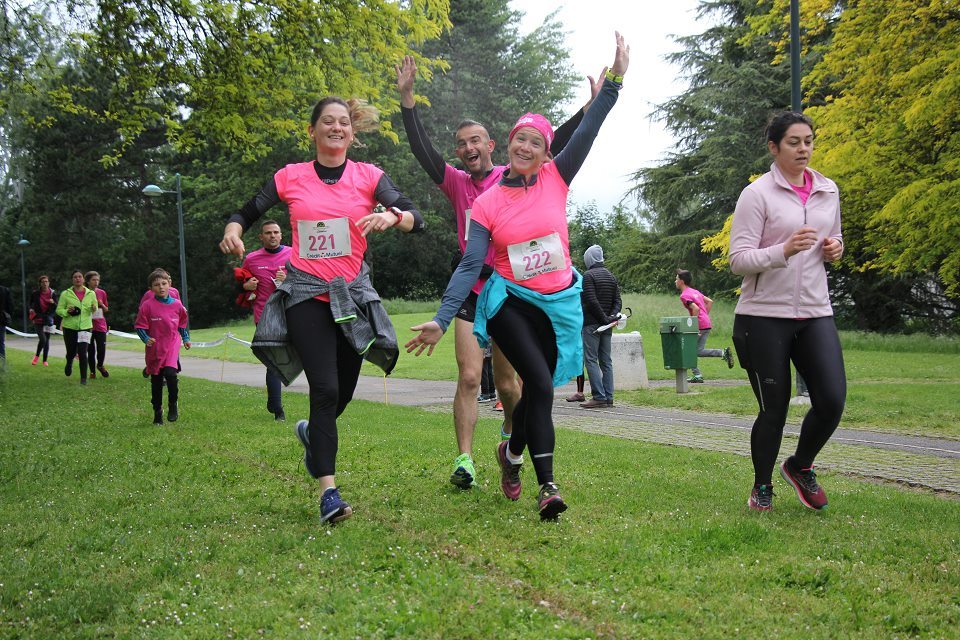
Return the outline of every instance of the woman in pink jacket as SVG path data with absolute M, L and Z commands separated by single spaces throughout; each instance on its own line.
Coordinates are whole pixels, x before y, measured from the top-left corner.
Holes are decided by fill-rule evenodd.
M 748 506 L 757 511 L 772 509 L 772 474 L 781 443 L 791 389 L 791 360 L 809 386 L 811 408 L 803 420 L 796 452 L 780 464 L 780 472 L 807 508 L 826 509 L 828 499 L 817 481 L 813 461 L 839 424 L 845 404 L 846 382 L 841 346 L 833 318 L 824 263 L 839 260 L 843 252 L 838 188 L 835 183 L 807 166 L 813 149 L 813 121 L 799 112 L 784 112 L 774 116 L 767 128 L 767 146 L 774 160 L 770 170 L 742 191 L 735 210 L 731 231 L 729 256 L 732 272 L 744 276 L 733 329 L 733 339 L 741 366 L 746 369 L 760 408 L 750 436 L 755 479 Z

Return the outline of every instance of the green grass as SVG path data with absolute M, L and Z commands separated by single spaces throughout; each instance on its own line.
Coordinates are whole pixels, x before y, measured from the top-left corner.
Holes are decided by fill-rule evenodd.
M 848 400 L 841 427 L 960 439 L 960 340 L 922 335 L 884 336 L 854 332 L 841 332 L 848 380 Z M 744 387 L 695 386 L 691 394 L 677 395 L 672 387 L 618 393 L 618 399 L 641 405 L 747 416 L 756 415 L 756 402 L 748 387 L 744 371 L 738 367 L 731 370 L 718 358 L 701 359 L 700 366 L 708 380 L 738 380 Z M 624 331 L 639 331 L 643 337 L 649 379 L 654 380 L 674 380 L 674 371 L 664 369 L 659 330 L 659 318 L 684 312 L 675 295 L 626 295 L 623 303 L 635 312 Z M 444 337 L 431 357 L 402 354 L 393 376 L 429 380 L 455 380 L 457 375 L 452 334 Z M 409 328 L 432 318 L 437 302 L 386 301 L 401 343 L 413 336 Z M 714 307 L 714 327 L 708 347 L 730 346 L 734 303 L 719 300 Z M 247 346 L 228 340 L 224 345 L 215 348 L 190 350 L 189 356 L 257 363 Z M 252 321 L 248 319 L 223 326 L 192 330 L 194 341 L 214 341 L 229 332 L 249 341 L 253 333 Z M 109 348 L 141 351 L 141 343 L 114 338 Z M 806 411 L 806 407 L 793 407 L 790 413 L 790 422 L 799 422 Z M 364 375 L 380 376 L 382 372 L 365 362 Z
M 820 476 L 831 498 L 830 511 L 813 514 L 783 489 L 769 515 L 748 513 L 744 504 L 752 473 L 745 458 L 559 430 L 556 477 L 571 507 L 558 523 L 540 523 L 535 514 L 533 469 L 524 469 L 524 495 L 514 504 L 500 496 L 492 456 L 498 422 L 483 419 L 478 428 L 480 489 L 461 494 L 446 482 L 454 444 L 448 414 L 355 401 L 342 416 L 338 479 L 355 517 L 331 530 L 317 524 L 317 489 L 301 467 L 302 450 L 289 430 L 263 418 L 261 390 L 183 378 L 180 422 L 162 428 L 150 425 L 149 388 L 136 370 L 115 368 L 109 380 L 94 380 L 85 389 L 51 369 L 31 368 L 28 353 L 14 351 L 0 394 L 0 537 L 0 636 L 12 638 L 597 638 L 936 638 L 955 637 L 960 617 L 960 502 L 825 472 Z M 307 396 L 292 393 L 285 398 L 289 415 L 304 415 Z

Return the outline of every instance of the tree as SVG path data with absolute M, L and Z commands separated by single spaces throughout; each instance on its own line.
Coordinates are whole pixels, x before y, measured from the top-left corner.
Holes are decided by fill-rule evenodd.
M 848 258 L 856 271 L 875 270 L 898 279 L 922 278 L 916 293 L 929 294 L 942 286 L 952 305 L 941 297 L 939 306 L 952 307 L 955 317 L 960 294 L 960 98 L 960 7 L 948 0 L 888 0 L 884 2 L 850 1 L 841 16 L 833 44 L 811 75 L 810 95 L 822 96 L 823 105 L 809 111 L 818 121 L 818 163 L 839 183 L 843 197 L 845 236 L 849 238 Z

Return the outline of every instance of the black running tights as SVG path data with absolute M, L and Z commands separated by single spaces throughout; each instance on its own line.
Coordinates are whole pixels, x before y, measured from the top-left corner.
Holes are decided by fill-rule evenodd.
M 107 332 L 92 331 L 92 340 L 89 346 L 89 365 L 92 371 L 95 367 L 103 367 L 105 362 L 105 353 Z
M 168 391 L 168 405 L 171 409 L 178 403 L 178 372 L 176 368 L 172 367 L 163 367 L 160 374 L 151 376 L 152 407 L 157 412 L 162 410 L 163 387 L 165 381 Z
M 34 325 L 37 331 L 38 343 L 35 354 L 38 358 L 42 352 L 43 362 L 47 362 L 50 348 L 50 338 L 52 334 L 44 331 L 46 325 Z
M 334 475 L 338 447 L 337 420 L 352 398 L 360 373 L 362 358 L 349 343 L 333 319 L 329 303 L 311 298 L 286 310 L 288 334 L 301 360 L 309 387 L 310 416 L 308 429 L 311 453 L 314 469 L 307 469 L 315 477 Z
M 87 379 L 88 355 L 88 343 L 78 342 L 78 336 L 79 332 L 68 328 L 63 328 L 62 330 L 66 353 L 66 369 L 72 370 L 73 359 L 79 355 L 80 374 L 82 379 Z
M 733 331 L 733 340 L 741 366 L 746 369 L 759 406 L 759 413 L 751 432 L 751 450 L 756 484 L 770 484 L 780 447 L 791 395 L 791 361 L 807 383 L 812 406 L 804 418 L 793 463 L 799 468 L 809 468 L 838 425 L 845 405 L 846 381 L 842 351 L 833 316 L 802 320 L 736 315 Z
M 513 429 L 509 444 L 510 453 L 520 456 L 526 447 L 529 451 L 539 484 L 553 481 L 553 457 L 555 445 L 555 436 L 552 412 L 554 395 L 553 376 L 557 363 L 557 346 L 552 323 L 542 310 L 510 294 L 498 313 L 488 320 L 487 328 L 497 345 L 523 380 L 521 397 L 513 412 Z

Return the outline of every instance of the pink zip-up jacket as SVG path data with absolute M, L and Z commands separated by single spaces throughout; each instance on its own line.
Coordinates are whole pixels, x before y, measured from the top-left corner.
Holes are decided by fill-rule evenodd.
M 743 190 L 735 209 L 730 236 L 729 259 L 732 271 L 744 277 L 735 314 L 797 319 L 833 316 L 829 296 L 822 244 L 825 238 L 834 238 L 842 243 L 839 191 L 835 183 L 818 172 L 807 168 L 812 176 L 812 189 L 805 205 L 774 163 L 769 171 Z M 805 224 L 818 230 L 819 241 L 812 249 L 798 253 L 788 259 L 784 257 L 784 245 L 794 232 Z

